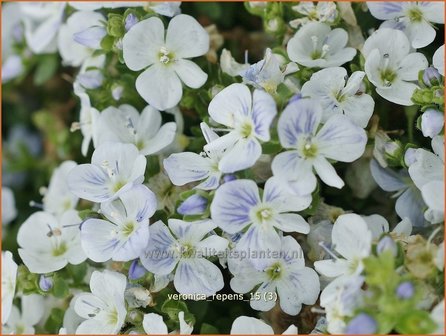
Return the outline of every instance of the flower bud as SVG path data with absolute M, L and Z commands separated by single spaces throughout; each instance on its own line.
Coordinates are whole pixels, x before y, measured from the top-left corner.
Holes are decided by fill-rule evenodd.
M 104 27 L 93 26 L 86 29 L 82 31 L 73 34 L 74 41 L 84 46 L 94 49 L 101 49 L 101 43 L 102 39 L 107 35 L 106 31 Z
M 112 96 L 115 101 L 119 101 L 121 98 L 124 90 L 123 86 L 119 85 L 116 85 L 112 87 L 111 92 Z
M 360 313 L 349 322 L 346 327 L 345 333 L 348 334 L 375 334 L 377 330 L 378 326 L 376 320 L 372 317 L 369 315 L 365 313 Z
M 421 117 L 421 128 L 423 136 L 432 138 L 440 133 L 443 128 L 444 122 L 444 114 L 434 109 L 427 109 Z
M 413 297 L 415 290 L 414 285 L 409 281 L 405 281 L 398 285 L 396 292 L 397 297 L 401 298 L 402 299 L 409 299 Z
M 41 275 L 39 279 L 39 286 L 41 290 L 46 292 L 50 290 L 53 286 L 53 281 L 51 277 L 46 277 L 45 275 Z
M 145 268 L 139 264 L 138 259 L 135 259 L 130 266 L 128 276 L 130 280 L 135 280 L 140 278 L 146 274 L 146 272 L 147 272 Z
M 84 88 L 89 89 L 94 89 L 98 88 L 102 85 L 104 77 L 103 77 L 102 73 L 98 70 L 91 70 L 80 74 L 77 76 L 77 80 Z
M 376 248 L 378 254 L 381 254 L 387 251 L 390 251 L 394 257 L 395 256 L 396 256 L 398 251 L 397 246 L 395 242 L 391 237 L 386 235 L 379 241 Z
M 428 87 L 439 85 L 441 81 L 441 76 L 436 68 L 435 68 L 431 66 L 425 69 L 422 77 L 424 84 Z
M 201 196 L 197 194 L 194 194 L 186 199 L 182 204 L 178 207 L 177 212 L 182 215 L 196 215 L 203 214 L 207 207 L 208 201 L 206 198 Z
M 139 22 L 138 18 L 133 14 L 131 13 L 126 16 L 124 26 L 125 26 L 125 30 L 128 31 L 137 23 Z

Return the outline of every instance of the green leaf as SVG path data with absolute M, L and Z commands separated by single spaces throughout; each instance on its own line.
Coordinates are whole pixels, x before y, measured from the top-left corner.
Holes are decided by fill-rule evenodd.
M 200 330 L 200 334 L 220 334 L 219 330 L 214 326 L 206 323 L 203 323 Z
M 57 334 L 62 326 L 63 324 L 64 312 L 65 311 L 59 308 L 53 308 L 44 326 L 45 332 L 51 334 Z
M 60 277 L 60 276 L 56 276 L 52 279 L 54 280 L 54 284 L 52 290 L 54 296 L 60 298 L 64 298 L 68 296 L 69 292 L 69 287 L 65 281 L 65 280 Z
M 186 313 L 188 310 L 186 303 L 184 301 L 176 300 L 169 300 L 165 301 L 161 308 L 161 311 L 169 316 L 169 318 L 173 320 L 177 320 L 178 318 L 178 313 L 182 311 Z
M 402 334 L 429 334 L 434 332 L 436 327 L 435 322 L 431 318 L 429 312 L 419 310 L 415 310 L 408 313 L 400 318 L 399 319 L 395 327 L 398 332 Z
M 82 283 L 86 275 L 87 271 L 87 265 L 85 262 L 78 265 L 74 265 L 70 264 L 66 266 L 67 271 L 69 272 L 75 283 Z
M 55 73 L 58 68 L 59 60 L 57 54 L 50 54 L 42 56 L 34 74 L 34 85 L 41 85 L 48 81 Z

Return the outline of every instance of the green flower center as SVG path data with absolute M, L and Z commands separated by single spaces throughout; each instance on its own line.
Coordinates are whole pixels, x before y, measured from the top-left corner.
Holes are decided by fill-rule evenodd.
M 52 255 L 55 257 L 63 255 L 67 250 L 68 249 L 66 243 L 64 242 L 62 242 L 55 247 L 54 247 L 52 251 Z
M 381 70 L 380 75 L 381 79 L 385 86 L 391 86 L 392 84 L 395 80 L 397 76 L 395 72 L 392 70 L 388 68 L 384 68 L 386 69 Z
M 283 272 L 281 263 L 277 262 L 270 266 L 266 271 L 266 273 L 269 279 L 271 280 L 275 280 L 280 279 L 281 275 L 282 277 Z
M 307 140 L 303 146 L 302 149 L 302 153 L 305 158 L 313 158 L 317 156 L 318 149 L 316 145 L 317 144 L 312 143 L 311 140 Z
M 183 244 L 180 249 L 181 257 L 184 258 L 189 258 L 193 257 L 195 251 L 194 247 L 190 244 Z
M 167 65 L 174 61 L 176 56 L 165 47 L 162 47 L 159 52 L 158 55 L 159 60 L 161 64 Z
M 251 123 L 247 122 L 243 123 L 240 129 L 240 133 L 242 137 L 247 138 L 251 135 L 253 128 Z
M 423 19 L 423 14 L 421 10 L 417 7 L 412 7 L 408 12 L 408 16 L 410 21 L 413 22 L 421 22 Z
M 262 222 L 270 220 L 273 216 L 273 210 L 270 208 L 260 208 L 256 213 L 256 217 L 259 222 Z
M 112 188 L 113 192 L 118 192 L 121 188 L 125 186 L 125 183 L 121 181 L 116 181 L 113 186 Z
M 135 226 L 134 222 L 127 222 L 122 229 L 122 233 L 125 237 L 129 237 L 134 231 L 135 230 Z

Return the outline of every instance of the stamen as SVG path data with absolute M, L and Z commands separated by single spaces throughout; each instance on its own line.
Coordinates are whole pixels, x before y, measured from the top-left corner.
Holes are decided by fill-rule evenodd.
M 329 255 L 336 260 L 340 259 L 335 255 L 333 251 L 328 248 L 324 243 L 322 240 L 320 243 L 319 241 L 319 246 L 321 246 L 324 251 Z
M 326 314 L 326 311 L 323 309 L 315 307 L 312 307 L 311 310 L 312 313 L 321 314 Z
M 101 165 L 101 167 L 105 170 L 106 170 L 107 173 L 110 178 L 114 177 L 116 174 L 114 170 L 113 169 L 112 170 L 108 161 L 103 161 Z
M 317 50 L 318 38 L 317 36 L 311 36 L 311 38 L 313 46 L 313 51 L 316 51 Z
M 127 123 L 126 127 L 128 128 L 130 134 L 135 136 L 137 133 L 135 128 L 133 122 L 129 116 L 127 118 Z
M 32 200 L 29 202 L 29 206 L 32 207 L 40 209 L 44 209 L 44 207 L 42 203 L 38 203 Z
M 330 50 L 330 46 L 328 44 L 324 44 L 322 47 L 321 59 L 322 57 L 323 59 Z

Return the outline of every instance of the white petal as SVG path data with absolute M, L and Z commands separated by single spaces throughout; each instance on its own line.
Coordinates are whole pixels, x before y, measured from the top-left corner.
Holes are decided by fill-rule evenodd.
M 411 222 L 409 218 L 405 217 L 407 218 L 403 218 L 401 222 L 396 225 L 392 232 L 399 235 L 403 237 L 408 237 L 411 235 L 413 227 Z
M 127 285 L 127 280 L 125 275 L 114 271 L 105 270 L 103 271 L 94 271 L 90 279 L 90 287 L 92 294 L 101 299 L 109 305 L 114 306 L 116 302 L 114 296 L 117 294 L 123 296 Z M 105 287 L 104 284 L 108 284 Z M 121 297 L 123 302 L 123 297 Z M 76 303 L 80 300 L 78 299 Z
M 209 261 L 205 259 L 190 258 L 181 260 L 175 272 L 174 284 L 177 291 L 182 294 L 204 294 L 207 296 L 213 295 L 218 291 L 223 288 L 224 284 L 222 274 L 219 268 Z
M 211 161 L 195 153 L 189 152 L 185 152 L 179 153 L 172 154 L 163 162 L 164 168 L 173 184 L 181 186 L 191 182 L 202 180 L 208 177 L 211 171 Z
M 280 213 L 287 212 L 300 211 L 306 209 L 311 203 L 311 195 L 307 195 L 303 196 L 295 195 L 289 187 L 288 183 L 284 180 L 279 177 L 271 177 L 266 181 L 263 196 L 263 202 L 272 203 L 275 210 Z
M 245 85 L 236 83 L 227 87 L 218 93 L 212 100 L 209 105 L 208 111 L 212 119 L 221 124 L 230 127 L 234 127 L 235 116 L 246 116 L 251 109 L 252 101 L 250 89 Z
M 234 321 L 231 328 L 230 335 L 263 335 L 274 334 L 273 328 L 261 320 L 252 317 L 242 316 L 238 316 Z
M 280 230 L 287 232 L 297 232 L 307 234 L 310 232 L 310 227 L 308 223 L 303 219 L 303 217 L 297 214 L 287 213 L 289 214 L 280 214 L 275 217 L 275 221 L 274 226 Z
M 154 64 L 139 75 L 135 83 L 137 91 L 145 101 L 157 109 L 163 111 L 177 105 L 181 99 L 182 95 L 182 87 L 181 82 L 174 70 L 162 64 Z
M 370 165 L 371 173 L 374 179 L 379 186 L 384 190 L 389 192 L 393 191 L 397 191 L 406 188 L 406 184 L 404 182 L 402 176 L 390 169 L 386 169 L 380 166 L 376 160 L 371 160 Z
M 402 80 L 407 81 L 413 81 L 418 79 L 418 73 L 423 70 L 428 66 L 428 62 L 426 58 L 423 54 L 419 53 L 411 53 L 402 60 L 399 65 L 398 74 Z
M 253 99 L 252 116 L 255 128 L 256 137 L 263 141 L 270 141 L 270 135 L 269 131 L 271 123 L 277 113 L 276 103 L 271 95 L 262 90 L 255 90 L 253 94 Z
M 359 158 L 364 152 L 367 141 L 367 137 L 365 131 L 360 127 L 352 123 L 346 116 L 340 115 L 335 115 L 327 121 L 317 134 L 318 148 L 320 152 L 324 157 L 344 162 L 351 162 Z
M 416 84 L 397 80 L 388 88 L 377 88 L 376 90 L 378 94 L 389 101 L 397 104 L 406 106 L 410 106 L 414 104 L 411 99 L 414 92 L 418 87 Z
M 268 297 L 269 293 L 274 293 L 275 291 L 275 286 L 274 282 L 265 282 L 258 288 L 250 302 L 251 308 L 261 311 L 268 311 L 272 309 L 275 305 L 275 304 L 274 300 L 272 300 L 266 301 L 265 298 Z M 258 293 L 260 298 L 259 300 L 253 298 L 255 298 L 256 293 Z
M 384 233 L 390 232 L 389 231 L 389 223 L 383 216 L 376 214 L 373 215 L 367 216 L 362 216 L 362 217 L 365 221 L 367 223 L 368 227 L 372 234 L 373 239 L 377 239 Z
M 126 64 L 132 71 L 138 71 L 158 61 L 160 48 L 164 45 L 164 26 L 161 20 L 157 17 L 152 17 L 148 19 L 141 21 L 136 24 L 124 35 L 123 41 L 123 57 Z
M 198 243 L 196 246 L 196 250 L 202 252 L 204 256 L 210 256 L 218 254 L 224 252 L 228 246 L 229 241 L 225 239 L 216 235 L 210 235 L 212 236 L 206 238 Z
M 348 97 L 342 104 L 345 115 L 357 125 L 363 128 L 367 126 L 370 119 L 373 113 L 374 108 L 375 104 L 373 98 L 369 95 L 364 93 L 360 95 Z
M 421 190 L 423 198 L 427 205 L 432 209 L 439 212 L 444 211 L 445 197 L 443 185 L 444 185 L 444 181 L 431 181 L 424 185 Z
M 94 165 L 88 164 L 82 164 L 72 169 L 68 176 L 67 181 L 70 191 L 78 197 L 95 202 L 103 202 L 109 200 L 113 195 L 108 186 L 109 179 L 105 172 L 100 168 Z
M 104 220 L 98 219 L 88 219 L 82 224 L 81 235 L 82 248 L 84 251 L 88 258 L 96 262 L 104 262 L 111 259 L 116 249 L 120 244 L 118 237 L 111 234 L 116 229 L 116 225 Z
M 416 49 L 425 47 L 432 43 L 435 40 L 436 32 L 429 22 L 424 21 L 426 20 L 422 20 L 419 22 L 410 22 L 406 27 L 405 31 L 408 36 L 410 41 L 411 41 L 412 47 Z
M 314 264 L 315 269 L 321 274 L 328 277 L 337 277 L 347 273 L 348 271 L 348 262 L 342 259 L 332 260 L 334 259 L 331 259 L 327 260 L 323 260 L 315 261 Z
M 257 186 L 255 182 L 250 180 L 236 180 L 224 184 L 216 190 L 211 206 L 211 216 L 213 221 L 221 228 L 228 233 L 233 234 L 240 231 L 251 222 L 250 215 L 250 210 L 260 202 L 259 194 Z
M 175 62 L 174 67 L 175 71 L 179 77 L 184 83 L 187 86 L 193 88 L 199 88 L 204 85 L 208 77 L 208 75 L 197 65 L 193 62 L 188 60 L 180 59 Z
M 395 18 L 401 15 L 403 11 L 404 7 L 404 3 L 393 2 L 371 1 L 367 1 L 367 5 L 372 15 L 376 18 L 380 20 L 387 20 Z
M 179 256 L 172 251 L 172 247 L 176 244 L 176 241 L 165 224 L 159 221 L 149 226 L 150 236 L 146 251 L 141 255 L 140 259 L 144 267 L 151 272 L 161 275 L 166 275 L 171 273 L 177 264 Z
M 363 257 L 368 256 L 371 248 L 372 235 L 368 228 L 366 223 L 359 215 L 353 214 L 346 214 L 338 217 L 333 227 L 332 236 L 332 242 L 336 251 L 344 257 L 344 258 L 349 259 L 357 257 Z
M 221 172 L 226 173 L 233 173 L 237 171 L 249 168 L 253 166 L 259 158 L 261 156 L 262 150 L 261 146 L 257 140 L 253 138 L 247 139 L 241 138 L 234 146 L 234 147 L 226 151 L 223 157 L 220 161 L 218 167 Z
M 284 148 L 294 148 L 300 136 L 314 134 L 321 120 L 322 114 L 322 110 L 319 104 L 314 99 L 300 99 L 290 102 L 282 113 L 278 122 L 278 131 L 280 142 Z
M 342 179 L 337 175 L 336 171 L 332 165 L 328 161 L 328 160 L 321 156 L 318 156 L 313 163 L 315 170 L 319 177 L 328 185 L 341 189 L 345 185 Z
M 433 56 L 433 63 L 434 67 L 438 70 L 440 74 L 444 76 L 444 51 L 445 47 L 443 44 L 442 46 L 438 48 L 435 52 Z
M 163 320 L 162 316 L 155 313 L 148 313 L 150 314 L 145 314 L 143 320 L 143 326 L 144 330 L 148 335 L 152 334 L 155 335 L 159 334 L 162 335 L 166 335 L 168 334 L 168 330 L 166 325 Z
M 396 212 L 400 218 L 409 218 L 413 225 L 419 227 L 424 225 L 424 219 L 423 212 L 426 207 L 421 194 L 419 190 L 414 187 L 410 188 L 403 192 L 396 202 L 395 207 Z
M 182 14 L 181 14 L 174 17 L 169 24 L 166 35 L 166 45 L 169 51 L 172 51 L 176 57 L 183 58 L 190 58 L 200 56 L 206 53 L 209 49 L 209 36 L 205 29 L 191 16 Z
M 215 223 L 208 219 L 191 222 L 187 222 L 182 220 L 170 218 L 168 222 L 169 227 L 174 235 L 178 238 L 179 241 L 184 242 L 195 245 L 199 243 L 205 236 L 217 227 Z

